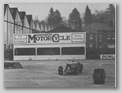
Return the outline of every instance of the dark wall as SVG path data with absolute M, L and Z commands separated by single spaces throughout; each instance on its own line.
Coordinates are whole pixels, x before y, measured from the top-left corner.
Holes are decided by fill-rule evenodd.
M 115 31 L 105 30 L 103 31 L 98 31 L 95 33 L 91 32 L 93 33 L 87 33 L 86 36 L 86 58 L 89 59 L 99 59 L 100 58 L 100 54 L 115 54 L 115 46 L 114 48 L 115 44 Z

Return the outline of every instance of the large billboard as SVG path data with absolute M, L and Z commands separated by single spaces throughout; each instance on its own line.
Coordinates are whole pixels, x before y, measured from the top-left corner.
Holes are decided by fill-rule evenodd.
M 14 35 L 14 44 L 43 44 L 58 43 L 73 43 L 77 42 L 75 43 L 80 42 L 85 43 L 85 33 L 84 32 L 80 32 L 78 33 L 42 33 L 34 34 L 20 35 Z

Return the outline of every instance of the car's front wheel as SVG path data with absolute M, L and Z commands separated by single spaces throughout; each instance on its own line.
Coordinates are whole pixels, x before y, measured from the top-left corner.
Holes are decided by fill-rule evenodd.
M 61 66 L 59 66 L 58 71 L 59 75 L 62 75 L 63 73 L 63 67 Z

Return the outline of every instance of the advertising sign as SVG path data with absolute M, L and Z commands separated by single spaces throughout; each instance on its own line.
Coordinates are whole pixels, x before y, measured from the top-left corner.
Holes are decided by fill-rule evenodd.
M 84 41 L 85 38 L 84 37 L 85 35 L 83 33 L 79 34 L 81 33 L 77 34 L 79 33 L 75 34 L 72 34 L 72 41 Z
M 100 57 L 100 59 L 115 59 L 115 54 L 101 54 Z
M 34 34 L 20 35 L 15 35 L 14 40 L 15 42 L 13 43 L 17 44 L 21 43 L 20 44 L 24 43 L 25 45 L 25 43 L 28 44 L 43 44 L 58 43 L 69 43 L 80 42 L 84 42 L 85 41 L 84 37 L 85 39 L 84 33 L 37 33 L 39 34 Z
M 14 43 L 21 44 L 26 43 L 26 35 L 15 35 L 14 38 Z

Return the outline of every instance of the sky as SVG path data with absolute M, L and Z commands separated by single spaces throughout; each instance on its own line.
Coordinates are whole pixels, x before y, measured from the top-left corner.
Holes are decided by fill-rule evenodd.
M 85 11 L 86 6 L 88 5 L 91 11 L 91 13 L 94 13 L 95 10 L 101 11 L 99 10 L 104 10 L 110 5 L 107 3 L 86 3 L 88 4 L 84 3 L 56 3 L 58 4 L 54 3 L 50 4 L 52 3 L 45 3 L 41 4 L 43 3 L 37 4 L 38 3 L 33 4 L 21 3 L 17 4 L 15 3 L 13 4 L 9 4 L 10 8 L 16 7 L 16 9 L 17 7 L 19 11 L 25 11 L 27 15 L 28 14 L 31 14 L 33 17 L 33 19 L 37 16 L 39 20 L 43 20 L 48 16 L 50 8 L 52 7 L 54 10 L 55 11 L 56 9 L 60 11 L 58 12 L 60 12 L 62 17 L 68 18 L 70 13 L 71 13 L 74 8 L 78 8 L 76 9 L 80 12 L 81 16 L 82 17 Z

